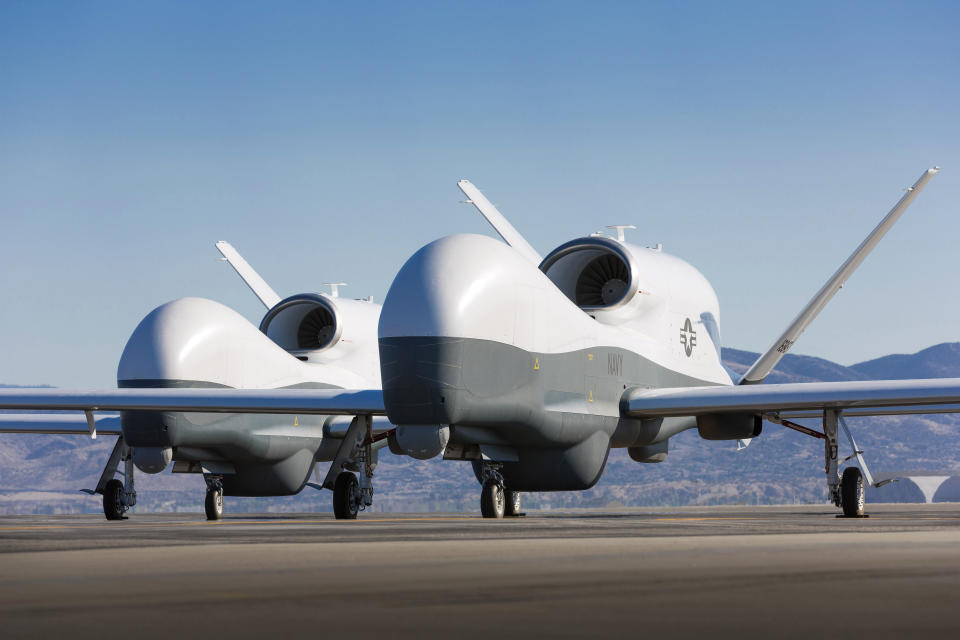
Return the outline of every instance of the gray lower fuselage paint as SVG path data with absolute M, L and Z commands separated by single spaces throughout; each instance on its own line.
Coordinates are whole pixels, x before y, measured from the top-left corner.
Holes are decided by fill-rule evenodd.
M 508 488 L 527 491 L 578 490 L 592 487 L 601 476 L 610 447 L 642 446 L 662 441 L 696 424 L 692 418 L 641 420 L 621 417 L 620 401 L 625 389 L 697 386 L 716 384 L 678 373 L 622 348 L 602 346 L 563 353 L 534 353 L 496 341 L 465 338 L 429 337 L 380 338 L 381 367 L 385 408 L 392 424 L 450 425 L 452 445 L 491 445 L 512 447 L 518 454 L 518 462 L 504 462 L 501 470 Z
M 296 494 L 305 486 L 316 460 L 332 459 L 332 452 L 325 451 L 323 436 L 327 415 L 242 414 L 126 411 L 121 413 L 121 429 L 127 444 L 132 447 L 172 447 L 174 461 L 199 462 L 229 462 L 237 472 L 223 475 L 224 494 L 238 496 L 275 496 Z M 224 385 L 205 381 L 164 379 L 150 380 L 118 380 L 119 388 L 228 388 Z M 326 389 L 338 387 L 321 383 L 307 382 L 283 388 L 303 388 Z

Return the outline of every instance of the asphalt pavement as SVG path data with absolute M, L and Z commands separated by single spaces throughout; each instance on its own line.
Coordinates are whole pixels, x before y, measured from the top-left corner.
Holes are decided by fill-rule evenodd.
M 224 635 L 253 638 L 278 633 L 364 637 L 558 637 L 667 635 L 671 637 L 799 637 L 811 635 L 870 637 L 957 637 L 960 632 L 960 504 L 929 505 L 872 505 L 870 519 L 842 519 L 830 507 L 724 507 L 528 513 L 527 517 L 498 521 L 484 520 L 471 514 L 362 514 L 356 522 L 337 521 L 327 514 L 239 514 L 211 524 L 199 514 L 137 514 L 122 522 L 108 522 L 97 516 L 0 516 L 0 628 L 4 637 L 99 637 L 122 632 L 136 638 Z

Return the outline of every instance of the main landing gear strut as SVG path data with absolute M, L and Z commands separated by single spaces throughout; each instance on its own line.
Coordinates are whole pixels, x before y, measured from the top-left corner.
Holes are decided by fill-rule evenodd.
M 355 416 L 351 423 L 321 487 L 333 490 L 333 506 L 335 519 L 356 519 L 358 512 L 373 505 L 373 476 L 378 457 L 372 430 L 372 415 Z
M 835 506 L 841 508 L 844 517 L 866 517 L 864 513 L 865 501 L 865 490 L 863 478 L 860 468 L 853 466 L 845 468 L 841 477 L 839 470 L 838 449 L 838 427 L 841 419 L 840 412 L 836 410 L 825 410 L 823 416 L 823 423 L 825 439 L 825 467 L 829 494 Z M 855 453 L 852 457 L 859 457 L 861 452 L 855 449 Z
M 481 513 L 484 518 L 492 518 L 497 519 L 505 517 L 516 517 L 522 515 L 521 511 L 522 501 L 520 492 L 506 489 L 503 477 L 500 472 L 502 465 L 486 461 L 481 468 Z
M 132 458 L 132 450 L 126 445 L 124 438 L 120 436 L 110 455 L 95 490 L 85 489 L 81 490 L 91 495 L 99 494 L 103 495 L 103 511 L 107 520 L 121 520 L 126 518 L 125 513 L 136 504 L 136 494 L 134 484 L 134 466 Z M 120 462 L 124 462 L 124 471 L 119 471 Z M 118 473 L 124 477 L 123 481 L 114 477 Z
M 851 432 L 839 410 L 833 409 L 825 409 L 823 415 L 823 433 L 775 416 L 771 419 L 775 422 L 813 437 L 824 439 L 825 457 L 825 465 L 828 493 L 834 505 L 842 509 L 842 517 L 855 518 L 870 517 L 864 513 L 865 505 L 865 486 L 880 487 L 890 480 L 875 483 L 862 456 L 863 451 L 858 448 Z M 839 458 L 838 428 L 842 428 L 854 453 L 841 460 Z M 858 466 L 848 466 L 840 474 L 840 465 L 855 458 Z

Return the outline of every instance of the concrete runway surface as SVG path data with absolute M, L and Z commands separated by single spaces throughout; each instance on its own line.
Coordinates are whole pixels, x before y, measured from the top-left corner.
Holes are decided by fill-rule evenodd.
M 871 519 L 837 519 L 833 508 L 817 506 L 641 509 L 606 512 L 531 513 L 525 518 L 489 522 L 472 515 L 363 515 L 355 522 L 337 522 L 328 515 L 230 515 L 220 523 L 208 523 L 198 514 L 148 514 L 113 523 L 96 516 L 0 516 L 0 637 L 100 637 L 120 633 L 134 638 L 211 636 L 266 637 L 279 633 L 325 637 L 583 637 L 587 636 L 756 637 L 853 636 L 875 638 L 960 636 L 960 504 L 870 506 Z

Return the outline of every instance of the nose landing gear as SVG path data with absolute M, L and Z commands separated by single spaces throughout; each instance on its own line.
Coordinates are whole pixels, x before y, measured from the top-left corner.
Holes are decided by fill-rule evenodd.
M 484 481 L 481 492 L 481 513 L 484 518 L 490 518 L 499 519 L 504 517 L 506 504 L 504 493 L 505 493 L 502 482 L 492 478 Z
M 525 515 L 521 512 L 522 506 L 522 492 L 505 489 L 505 511 L 504 515 L 507 517 L 519 517 Z
M 521 509 L 522 504 L 521 493 L 518 491 L 507 489 L 501 471 L 502 465 L 494 462 L 486 462 L 482 465 L 480 478 L 482 484 L 480 505 L 483 518 L 499 519 L 506 517 L 517 517 L 522 516 Z
M 204 477 L 207 484 L 207 489 L 204 503 L 206 516 L 208 521 L 217 521 L 222 519 L 223 515 L 223 495 L 222 478 L 219 476 L 210 475 Z

